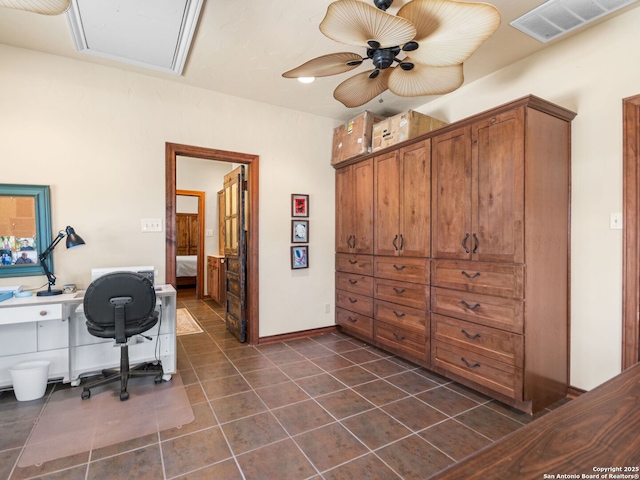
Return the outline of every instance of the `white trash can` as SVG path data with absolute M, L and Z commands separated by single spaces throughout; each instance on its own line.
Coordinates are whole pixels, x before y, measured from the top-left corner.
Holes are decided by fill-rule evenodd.
M 15 395 L 18 401 L 28 401 L 41 398 L 45 394 L 48 378 L 49 370 L 51 362 L 44 360 L 32 361 L 20 363 L 9 368 L 12 380 Z

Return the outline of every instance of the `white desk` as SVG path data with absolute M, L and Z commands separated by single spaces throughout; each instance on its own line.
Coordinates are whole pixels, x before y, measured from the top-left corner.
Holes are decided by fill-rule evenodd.
M 84 291 L 75 293 L 44 297 L 11 298 L 0 303 L 0 388 L 12 386 L 9 368 L 18 363 L 35 360 L 47 360 L 51 362 L 49 379 L 62 379 L 66 384 L 79 385 L 80 376 L 119 366 L 120 362 L 120 351 L 113 340 L 94 337 L 87 333 L 82 305 Z M 156 286 L 156 294 L 162 319 L 154 328 L 145 333 L 152 341 L 136 335 L 130 342 L 129 352 L 132 365 L 147 361 L 161 360 L 163 369 L 163 379 L 168 380 L 176 371 L 176 290 L 170 285 Z

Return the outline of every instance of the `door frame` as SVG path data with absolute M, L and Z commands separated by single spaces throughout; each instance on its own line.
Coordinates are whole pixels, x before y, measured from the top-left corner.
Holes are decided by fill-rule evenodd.
M 204 229 L 205 224 L 204 219 L 206 214 L 205 209 L 205 192 L 189 190 L 180 190 L 176 190 L 176 196 L 185 196 L 196 197 L 198 204 L 197 208 L 199 233 L 198 234 L 197 259 L 196 294 L 196 299 L 204 299 L 204 250 L 203 248 L 205 240 Z
M 622 322 L 622 371 L 635 364 L 640 360 L 640 263 L 640 236 L 638 216 L 640 215 L 640 95 L 623 99 L 623 249 Z
M 259 344 L 259 320 L 258 311 L 259 289 L 259 266 L 258 259 L 259 231 L 259 156 L 255 155 L 166 142 L 165 153 L 166 255 L 165 263 L 166 281 L 176 287 L 176 227 L 175 223 L 176 203 L 176 165 L 178 156 L 248 165 L 248 216 L 246 224 L 248 229 L 247 256 L 247 289 L 246 294 L 247 308 L 246 312 L 247 330 L 247 342 L 251 345 Z

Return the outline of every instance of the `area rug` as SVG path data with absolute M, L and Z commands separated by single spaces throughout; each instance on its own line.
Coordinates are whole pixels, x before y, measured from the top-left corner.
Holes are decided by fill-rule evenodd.
M 85 401 L 81 399 L 81 388 L 67 388 L 53 393 L 47 402 L 29 438 L 18 463 L 18 467 L 26 467 L 108 446 L 168 429 L 191 423 L 195 418 L 182 381 L 179 374 L 173 374 L 171 381 L 155 384 L 153 377 L 139 377 L 130 379 L 127 387 L 131 397 L 125 401 L 119 401 L 120 383 L 116 382 L 91 389 L 91 397 Z
M 189 312 L 186 308 L 179 308 L 176 313 L 177 317 L 177 335 L 185 335 L 198 333 L 202 333 L 203 331 L 196 321 Z

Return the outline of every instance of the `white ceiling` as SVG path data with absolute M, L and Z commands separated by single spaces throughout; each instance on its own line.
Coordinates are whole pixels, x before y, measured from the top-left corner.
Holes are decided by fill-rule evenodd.
M 281 74 L 312 58 L 329 53 L 347 51 L 364 54 L 356 48 L 339 44 L 325 37 L 318 28 L 331 0 L 211 0 L 205 3 L 182 76 L 151 70 L 76 52 L 65 14 L 51 17 L 0 7 L 0 43 L 137 72 L 226 94 L 315 114 L 344 121 L 365 109 L 387 116 L 423 105 L 434 97 L 400 98 L 387 91 L 364 106 L 349 110 L 333 98 L 332 93 L 336 86 L 350 76 L 371 68 L 365 65 L 345 74 L 316 79 L 314 83 L 305 85 L 294 79 L 284 79 Z M 488 0 L 501 11 L 502 22 L 500 27 L 464 65 L 465 83 L 469 83 L 518 60 L 564 40 L 563 38 L 544 44 L 527 36 L 509 25 L 512 20 L 541 4 L 544 0 Z M 409 0 L 396 0 L 388 13 L 392 13 Z M 569 36 L 598 23 L 573 31 Z M 637 7 L 637 3 L 618 12 Z

